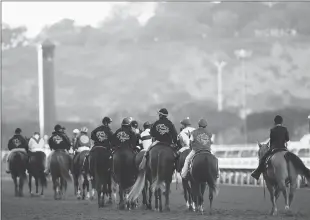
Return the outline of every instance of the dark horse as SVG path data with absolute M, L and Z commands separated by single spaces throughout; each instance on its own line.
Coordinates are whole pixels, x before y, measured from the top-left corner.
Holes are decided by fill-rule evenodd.
M 10 158 L 9 164 L 11 172 L 11 176 L 14 182 L 15 190 L 15 196 L 23 197 L 23 189 L 24 181 L 27 180 L 26 169 L 28 165 L 28 156 L 26 152 L 20 151 L 15 151 L 11 153 Z M 20 180 L 18 181 L 17 182 L 17 177 Z
M 192 208 L 192 197 L 190 181 L 188 178 L 182 178 L 182 184 L 184 193 L 184 197 L 186 204 L 187 207 L 191 212 Z M 182 151 L 179 158 L 176 168 L 176 171 L 179 173 L 181 173 L 183 167 L 185 162 L 186 157 L 187 157 L 191 150 L 192 149 L 187 149 L 183 151 Z
M 192 161 L 192 166 L 190 172 L 190 176 L 192 192 L 193 200 L 194 205 L 193 210 L 203 212 L 204 193 L 206 188 L 206 183 L 208 184 L 209 190 L 210 212 L 212 215 L 212 203 L 214 198 L 217 194 L 218 163 L 218 159 L 212 154 L 208 151 L 201 151 L 196 153 Z
M 133 185 L 137 176 L 138 172 L 138 170 L 135 164 L 135 155 L 134 151 L 131 147 L 127 146 L 121 146 L 116 149 L 113 155 L 113 164 L 112 168 L 113 178 L 114 182 L 119 185 L 119 195 L 120 199 L 119 204 L 119 209 L 124 209 L 125 207 L 125 195 L 130 189 Z M 135 207 L 135 203 L 133 202 L 130 203 L 126 202 L 127 208 L 130 209 Z
M 163 188 L 165 187 L 164 192 L 165 190 L 165 210 L 168 211 L 170 210 L 169 205 L 169 197 L 170 187 L 172 180 L 172 176 L 175 169 L 175 159 L 174 152 L 172 148 L 163 143 L 157 143 L 149 152 L 149 157 L 146 164 L 141 170 L 137 179 L 128 197 L 128 201 L 132 201 L 136 200 L 144 188 L 145 184 L 145 178 L 149 169 L 149 182 L 152 183 L 151 188 L 155 195 L 155 209 L 161 211 L 162 211 L 162 202 L 161 197 Z M 151 208 L 151 195 L 149 199 L 150 203 Z
M 71 182 L 72 181 L 69 172 L 72 166 L 72 159 L 69 154 L 68 154 L 63 150 L 55 150 L 55 151 L 51 157 L 50 169 L 53 183 L 54 195 L 54 199 L 57 200 L 62 198 L 62 196 L 65 196 L 65 193 L 67 189 L 67 182 Z
M 94 178 L 94 180 L 96 188 L 98 200 L 98 204 L 99 208 L 104 206 L 104 196 L 109 193 L 109 201 L 110 205 L 112 203 L 111 180 L 111 164 L 110 159 L 111 153 L 109 149 L 105 147 L 99 146 L 95 146 L 92 148 L 94 148 L 90 153 L 89 157 L 90 169 L 93 170 Z
M 92 199 L 89 192 L 90 186 L 90 179 L 88 178 L 89 176 L 87 172 L 82 172 L 83 164 L 86 156 L 89 152 L 89 150 L 84 150 L 84 151 L 77 153 L 73 160 L 73 172 L 74 186 L 75 196 L 76 194 L 78 199 L 83 199 Z M 87 191 L 87 195 L 85 195 L 85 188 Z M 82 190 L 82 194 L 81 196 L 81 192 Z M 87 171 L 87 169 L 84 170 Z
M 43 196 L 44 192 L 44 188 L 47 187 L 47 181 L 46 177 L 44 173 L 46 157 L 45 153 L 41 151 L 36 151 L 38 152 L 29 152 L 29 163 L 28 167 L 29 179 L 29 192 L 31 196 L 33 196 L 32 187 L 32 177 L 34 177 L 35 181 L 36 190 L 36 194 L 38 194 L 39 182 L 41 186 L 41 196 Z

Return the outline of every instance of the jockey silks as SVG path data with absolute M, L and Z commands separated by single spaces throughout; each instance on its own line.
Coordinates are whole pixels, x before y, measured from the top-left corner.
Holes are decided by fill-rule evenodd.
M 69 150 L 71 145 L 69 138 L 62 132 L 55 132 L 57 131 L 53 132 L 51 137 L 49 139 L 49 145 L 52 150 L 57 150 L 61 149 L 65 150 Z
M 111 145 L 111 139 L 113 135 L 113 133 L 110 128 L 110 127 L 102 125 L 102 126 L 97 127 L 96 129 L 91 132 L 91 138 L 94 142 L 94 146 L 101 146 L 110 147 Z
M 11 150 L 13 149 L 22 148 L 28 151 L 28 144 L 26 140 L 23 136 L 19 134 L 16 134 L 9 140 L 8 145 L 8 150 L 12 151 Z
M 80 147 L 84 147 L 82 146 L 89 147 L 90 149 L 91 145 L 90 139 L 87 134 L 85 134 L 81 133 L 77 138 L 75 145 L 75 146 L 72 148 L 76 150 L 77 149 Z
M 141 144 L 142 142 L 143 149 L 147 150 L 151 145 L 152 143 L 152 138 L 150 134 L 150 129 L 148 129 L 150 128 L 146 129 L 141 133 L 140 138 Z
M 212 141 L 211 142 L 212 135 L 213 134 L 209 132 L 207 128 L 203 128 L 201 127 L 197 129 L 193 131 L 192 131 L 190 139 L 191 141 L 191 146 L 192 150 L 196 152 L 200 150 L 207 150 L 211 151 L 211 147 Z
M 32 152 L 40 151 L 44 152 L 45 148 L 45 143 L 43 139 L 38 135 L 35 135 L 31 137 L 28 144 L 29 148 L 29 151 Z
M 177 132 L 174 125 L 173 124 L 169 119 L 165 118 L 161 118 L 155 122 L 152 127 L 150 131 L 151 136 L 156 140 L 161 142 L 170 143 L 168 144 L 177 143 Z
M 286 148 L 286 144 L 289 140 L 289 134 L 287 128 L 281 125 L 278 125 L 276 126 L 270 130 L 270 147 L 271 149 L 276 148 Z
M 184 147 L 190 147 L 190 140 L 191 132 L 195 130 L 195 128 L 191 127 L 187 127 L 183 129 L 180 133 L 178 137 L 183 148 Z
M 127 146 L 136 147 L 137 140 L 137 136 L 136 135 L 132 130 L 130 127 L 123 127 L 119 129 L 114 133 L 112 140 L 112 145 L 115 146 Z

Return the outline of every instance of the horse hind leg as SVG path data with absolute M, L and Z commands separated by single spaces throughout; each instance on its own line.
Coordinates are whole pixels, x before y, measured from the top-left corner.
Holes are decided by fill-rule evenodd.
M 165 187 L 165 211 L 170 211 L 170 210 L 169 203 L 170 205 L 169 197 L 170 187 L 170 183 L 168 182 L 166 182 Z
M 35 178 L 36 194 L 38 194 L 39 188 L 39 179 L 37 178 Z
M 19 187 L 18 185 L 19 191 L 19 197 L 23 197 L 23 187 L 25 178 L 22 176 L 20 176 L 19 179 Z
M 17 177 L 12 175 L 12 177 L 14 184 L 14 188 L 15 196 L 17 197 L 19 193 L 18 188 Z

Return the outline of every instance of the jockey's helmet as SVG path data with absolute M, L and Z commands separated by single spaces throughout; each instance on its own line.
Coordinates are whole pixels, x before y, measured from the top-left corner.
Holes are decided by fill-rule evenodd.
M 125 125 L 130 125 L 130 119 L 126 117 L 126 118 L 123 119 L 121 124 L 122 126 Z
M 88 128 L 84 126 L 84 128 L 83 126 L 80 130 L 80 132 L 84 133 L 87 133 L 88 132 Z
M 73 132 L 74 134 L 78 134 L 80 132 L 79 129 L 74 129 Z
M 275 124 L 282 124 L 283 122 L 283 118 L 279 115 L 277 115 L 274 119 Z
M 137 129 L 138 127 L 138 122 L 136 120 L 132 120 L 134 121 L 131 121 L 131 125 L 132 127 Z
M 23 131 L 19 128 L 16 128 L 15 130 L 15 134 L 19 134 Z
M 151 125 L 148 121 L 143 124 L 143 128 L 146 129 L 151 127 Z
M 189 117 L 186 118 L 179 122 L 183 125 L 186 126 L 192 125 L 191 124 Z
M 168 110 L 165 108 L 163 108 L 159 110 L 158 113 L 160 116 L 164 116 L 167 117 L 168 115 Z
M 199 128 L 200 127 L 204 127 L 202 128 L 207 127 L 207 121 L 204 119 L 200 119 L 198 123 Z
M 61 131 L 62 129 L 66 129 L 65 128 L 58 124 L 54 127 L 55 132 L 56 131 Z
M 111 118 L 106 116 L 106 118 L 105 116 L 102 120 L 102 124 L 109 124 L 113 121 L 112 120 Z

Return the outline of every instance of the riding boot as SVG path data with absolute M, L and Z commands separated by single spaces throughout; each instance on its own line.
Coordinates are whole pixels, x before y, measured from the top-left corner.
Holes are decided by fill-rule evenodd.
M 7 161 L 6 166 L 6 173 L 9 174 L 11 173 L 10 168 L 9 161 Z
M 254 170 L 251 175 L 254 179 L 258 180 L 262 172 L 262 171 L 264 164 L 264 160 L 261 160 L 257 169 Z

